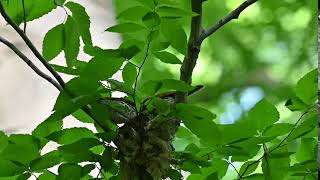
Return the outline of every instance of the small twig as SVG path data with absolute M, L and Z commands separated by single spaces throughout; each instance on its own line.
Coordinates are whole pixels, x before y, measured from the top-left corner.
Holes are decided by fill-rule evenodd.
M 133 100 L 135 105 L 134 107 L 137 114 L 138 116 L 138 113 L 136 101 L 136 90 L 138 82 L 138 79 L 140 75 L 143 65 L 144 65 L 149 54 L 149 50 L 151 41 L 151 37 L 148 41 L 147 46 L 146 52 L 143 60 L 141 65 L 138 68 L 138 72 L 135 79 L 133 94 Z
M 25 0 L 22 0 L 22 5 L 24 16 L 24 23 L 23 32 L 26 33 L 27 22 L 26 17 L 26 13 L 25 4 Z
M 231 165 L 238 175 L 239 177 L 240 175 L 240 173 L 239 172 L 233 164 L 233 163 L 226 159 L 222 159 L 224 160 L 230 165 Z
M 304 115 L 305 115 L 309 112 L 307 111 L 302 114 L 294 125 L 294 126 L 286 137 L 274 148 L 267 153 L 265 151 L 264 153 L 259 159 L 255 161 L 248 165 L 243 173 L 239 176 L 238 180 L 240 180 L 244 175 L 249 168 L 251 166 L 261 161 L 265 156 L 269 155 L 274 151 L 280 147 L 281 147 L 281 146 L 289 137 L 296 128 L 296 127 L 302 119 Z
M 30 49 L 33 53 L 41 62 L 46 68 L 55 78 L 59 83 L 62 88 L 66 87 L 65 86 L 65 83 L 58 73 L 52 68 L 48 62 L 40 53 L 30 40 L 23 31 L 19 27 L 9 16 L 5 11 L 4 7 L 3 6 L 2 1 L 0 1 L 0 12 L 8 24 L 15 29 L 15 30 L 25 42 Z
M 223 26 L 229 22 L 234 19 L 237 19 L 242 12 L 243 11 L 248 7 L 258 1 L 259 0 L 247 0 L 244 2 L 234 10 L 222 19 L 216 24 L 211 27 L 207 30 L 203 32 L 200 36 L 198 44 L 199 43 L 200 43 L 205 39 L 211 35 Z
M 7 46 L 16 54 L 30 67 L 33 71 L 41 77 L 48 81 L 49 82 L 53 85 L 60 91 L 62 90 L 62 88 L 58 82 L 57 82 L 49 76 L 41 71 L 31 60 L 27 57 L 14 45 L 7 40 L 3 38 L 0 35 L 0 42 L 1 42 Z
M 100 171 L 99 172 L 96 178 L 100 178 L 99 177 L 101 174 L 103 178 L 107 180 L 106 176 L 105 176 L 103 172 L 102 174 L 102 168 L 98 168 L 100 167 L 95 163 L 96 168 Z
M 68 13 L 66 9 L 62 4 L 59 4 L 55 1 L 57 0 L 54 0 L 54 4 L 59 7 L 60 7 L 65 11 L 65 15 L 66 15 L 64 19 L 64 23 L 65 22 L 69 14 Z
M 274 151 L 278 148 L 286 141 L 296 128 L 296 127 L 302 119 L 308 112 L 304 112 L 300 117 L 296 123 L 295 122 L 294 126 L 286 137 L 275 147 L 271 150 L 270 149 L 269 154 Z

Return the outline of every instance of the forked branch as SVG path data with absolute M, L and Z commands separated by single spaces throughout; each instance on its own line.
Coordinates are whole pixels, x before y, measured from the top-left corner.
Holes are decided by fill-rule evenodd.
M 17 32 L 27 45 L 33 53 L 41 62 L 46 68 L 55 78 L 59 83 L 61 87 L 65 87 L 65 83 L 58 73 L 50 66 L 48 62 L 40 53 L 31 41 L 26 35 L 23 30 L 19 28 L 19 27 L 9 16 L 5 11 L 5 10 L 1 1 L 0 2 L 0 12 L 3 17 L 8 24 Z
M 226 16 L 217 23 L 207 30 L 202 30 L 201 21 L 202 23 L 202 5 L 205 0 L 192 0 L 192 11 L 198 14 L 198 15 L 192 18 L 191 23 L 191 31 L 188 43 L 188 48 L 183 62 L 180 71 L 180 80 L 181 80 L 189 84 L 193 83 L 192 82 L 192 76 L 193 70 L 195 66 L 200 52 L 201 44 L 204 40 L 230 21 L 238 18 L 242 11 L 243 11 L 248 7 L 259 0 L 247 0 Z M 176 103 L 187 102 L 187 93 L 182 92 L 178 92 L 175 101 Z
M 1 42 L 7 46 L 16 54 L 30 67 L 33 71 L 41 77 L 48 81 L 49 82 L 53 85 L 60 91 L 62 90 L 62 88 L 58 82 L 57 82 L 49 76 L 41 71 L 30 59 L 26 56 L 13 44 L 4 38 L 0 36 L 0 42 Z

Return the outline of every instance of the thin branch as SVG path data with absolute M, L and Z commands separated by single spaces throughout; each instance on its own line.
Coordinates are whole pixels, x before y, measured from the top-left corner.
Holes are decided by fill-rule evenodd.
M 69 14 L 68 13 L 66 9 L 63 5 L 56 2 L 56 0 L 54 0 L 54 4 L 57 6 L 62 8 L 65 12 L 64 22 L 65 22 Z
M 294 126 L 286 137 L 275 147 L 271 150 L 270 150 L 269 154 L 274 151 L 278 148 L 286 141 L 296 128 L 299 123 L 302 119 L 308 112 L 304 112 L 300 117 L 296 123 L 295 122 Z
M 144 65 L 149 54 L 149 50 L 151 41 L 151 36 L 149 40 L 148 40 L 146 52 L 143 60 L 141 64 L 138 68 L 138 72 L 135 79 L 133 94 L 134 107 L 136 111 L 137 115 L 138 115 L 137 105 L 136 103 L 136 99 L 135 94 L 136 96 L 136 90 L 138 82 L 138 79 L 140 75 L 143 65 Z
M 233 163 L 226 159 L 222 159 L 225 161 L 230 165 L 231 165 L 238 175 L 239 177 L 240 175 L 240 173 L 239 172 L 233 164 Z
M 24 20 L 23 18 L 24 21 L 24 25 L 23 32 L 26 33 L 27 22 L 26 17 L 25 1 L 26 0 L 22 0 L 23 15 L 24 17 L 23 16 Z
M 41 77 L 48 81 L 49 82 L 53 85 L 60 91 L 62 90 L 62 88 L 58 82 L 57 82 L 49 76 L 41 71 L 34 63 L 20 51 L 15 45 L 11 43 L 7 40 L 0 36 L 0 42 L 1 42 L 7 46 L 16 54 L 37 74 Z
M 302 119 L 309 111 L 307 111 L 302 114 L 294 125 L 294 126 L 289 133 L 278 145 L 268 152 L 267 153 L 265 152 L 264 153 L 259 159 L 255 161 L 248 165 L 243 173 L 239 176 L 238 180 L 242 179 L 242 178 L 246 172 L 249 168 L 251 166 L 259 162 L 265 157 L 269 155 L 274 151 L 280 147 L 281 147 L 281 146 L 289 137 L 292 133 L 297 127 L 297 126 Z M 265 147 L 264 150 L 265 151 Z
M 65 86 L 65 83 L 58 73 L 51 67 L 47 60 L 43 57 L 30 40 L 23 31 L 19 27 L 9 16 L 5 11 L 5 10 L 1 1 L 0 2 L 0 12 L 8 24 L 10 24 L 21 37 L 22 38 L 33 53 L 49 71 L 55 78 L 59 83 L 62 88 L 66 87 Z
M 96 168 L 100 171 L 99 172 L 96 178 L 99 178 L 100 175 L 102 175 L 103 179 L 107 180 L 107 179 L 103 172 L 102 173 L 102 168 L 98 168 L 100 167 L 95 163 Z
M 65 88 L 65 83 L 58 73 L 53 69 L 47 61 L 39 52 L 30 40 L 24 33 L 7 14 L 4 9 L 2 2 L 0 0 L 0 12 L 1 14 L 7 22 L 9 24 L 12 26 L 25 42 L 30 49 L 33 53 L 50 72 L 56 79 L 59 82 L 57 82 L 50 77 L 39 70 L 28 58 L 11 43 L 3 38 L 1 38 L 1 42 L 2 42 L 12 49 L 15 53 L 29 65 L 38 75 L 42 77 L 48 81 L 52 84 L 60 91 L 64 90 L 70 97 L 75 97 L 75 96 L 72 92 Z M 93 119 L 97 125 L 98 125 L 106 132 L 110 131 L 111 130 L 107 127 L 106 127 L 95 118 L 94 117 L 89 106 L 85 106 L 81 108 L 81 109 Z
M 199 39 L 199 42 L 197 43 L 202 43 L 202 41 L 211 35 L 223 26 L 229 22 L 234 19 L 238 19 L 239 15 L 248 7 L 253 4 L 257 2 L 259 0 L 247 0 L 244 2 L 234 10 L 222 19 L 216 24 L 211 27 L 207 30 L 202 33 Z

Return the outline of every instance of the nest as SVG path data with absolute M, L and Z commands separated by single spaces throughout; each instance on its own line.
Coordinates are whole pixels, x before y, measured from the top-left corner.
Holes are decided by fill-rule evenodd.
M 116 123 L 123 123 L 124 125 L 119 128 L 118 134 L 114 141 L 118 150 L 118 159 L 120 159 L 120 166 L 123 171 L 130 172 L 125 179 L 132 179 L 137 176 L 139 179 L 162 179 L 167 177 L 167 172 L 170 168 L 170 156 L 173 149 L 171 144 L 180 122 L 179 120 L 171 116 L 160 114 L 154 109 L 142 108 L 138 114 L 135 110 L 135 107 L 131 104 L 124 102 L 119 102 L 125 111 L 121 112 L 112 110 L 112 120 Z M 165 101 L 171 104 L 174 101 L 166 100 Z M 144 177 L 138 177 L 144 175 Z

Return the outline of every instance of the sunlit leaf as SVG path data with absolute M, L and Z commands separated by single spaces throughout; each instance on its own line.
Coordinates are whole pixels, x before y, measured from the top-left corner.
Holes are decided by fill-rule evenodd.
M 130 63 L 127 63 L 124 68 L 122 72 L 122 76 L 124 81 L 127 86 L 132 87 L 133 84 L 137 75 L 137 70 L 136 66 Z
M 209 111 L 205 109 L 195 106 L 188 104 L 177 104 L 176 106 L 176 110 L 177 118 L 181 119 L 188 129 L 189 129 L 203 141 L 212 145 L 216 145 L 221 143 L 221 136 L 220 131 L 217 126 L 215 122 L 213 122 L 214 117 L 216 116 Z
M 69 16 L 68 15 L 67 22 L 66 20 L 64 31 L 65 29 L 65 41 L 64 50 L 65 54 L 66 62 L 69 67 L 72 67 L 77 59 L 78 53 L 79 53 L 80 41 L 80 34 L 78 30 L 77 25 L 73 17 Z
M 37 170 L 41 170 L 49 168 L 54 166 L 60 163 L 61 161 L 60 155 L 58 151 L 55 150 L 43 155 L 40 157 L 30 162 L 30 168 L 35 171 Z
M 157 52 L 153 53 L 156 57 L 162 61 L 162 62 L 172 64 L 180 64 L 182 63 L 181 60 L 178 59 L 174 54 L 164 51 L 160 52 Z
M 95 137 L 94 133 L 88 129 L 86 128 L 70 128 L 68 129 L 64 129 L 60 131 L 55 132 L 46 137 L 47 138 L 60 144 L 70 144 L 79 140 L 83 138 L 91 138 Z
M 49 61 L 51 60 L 64 50 L 65 44 L 65 39 L 64 26 L 65 25 L 61 24 L 56 26 L 55 27 L 48 31 L 44 38 L 42 48 L 42 53 L 45 59 Z
M 119 24 L 108 28 L 104 31 L 112 32 L 123 33 L 128 33 L 133 32 L 140 31 L 145 29 L 145 27 L 141 25 L 133 23 L 121 23 L 123 24 Z
M 143 16 L 142 20 L 143 22 L 147 27 L 152 28 L 159 25 L 160 23 L 160 16 L 155 12 L 150 12 L 148 13 L 144 16 Z
M 317 99 L 318 91 L 318 73 L 317 69 L 314 69 L 298 81 L 297 85 L 295 90 L 297 95 L 303 102 L 307 104 L 311 104 Z
M 90 18 L 87 13 L 84 7 L 81 5 L 77 3 L 71 2 L 69 2 L 64 5 L 69 8 L 72 13 L 72 17 L 73 17 L 76 23 L 79 30 L 81 36 L 85 45 L 86 44 L 92 45 L 92 42 L 90 30 Z

